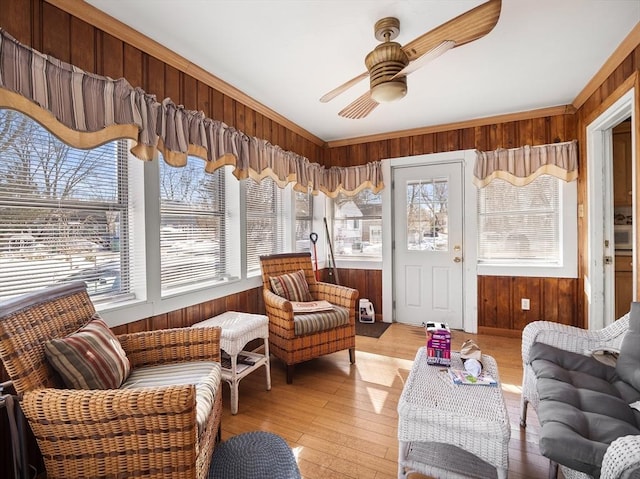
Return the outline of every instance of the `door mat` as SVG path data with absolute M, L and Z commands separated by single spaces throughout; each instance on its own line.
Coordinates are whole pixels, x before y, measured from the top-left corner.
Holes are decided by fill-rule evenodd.
M 362 323 L 356 320 L 356 335 L 370 337 L 375 338 L 379 338 L 387 329 L 392 323 L 381 322 L 367 323 Z

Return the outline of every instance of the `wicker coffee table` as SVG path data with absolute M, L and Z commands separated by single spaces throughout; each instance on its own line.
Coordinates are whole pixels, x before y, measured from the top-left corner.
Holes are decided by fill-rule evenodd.
M 427 364 L 425 347 L 419 349 L 398 404 L 398 414 L 399 464 L 398 477 L 404 479 L 411 471 L 440 478 L 507 478 L 510 425 L 506 406 L 499 382 L 496 362 L 491 356 L 483 355 L 482 360 L 484 370 L 498 381 L 498 386 L 453 385 L 446 367 Z M 452 352 L 452 368 L 463 368 L 459 353 Z

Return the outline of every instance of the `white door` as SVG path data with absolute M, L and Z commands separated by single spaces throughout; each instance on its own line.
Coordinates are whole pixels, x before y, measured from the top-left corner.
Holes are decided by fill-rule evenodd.
M 462 182 L 463 166 L 461 162 L 392 168 L 393 210 L 394 300 L 396 321 L 416 325 L 429 321 L 445 322 L 453 329 L 463 329 L 463 211 Z

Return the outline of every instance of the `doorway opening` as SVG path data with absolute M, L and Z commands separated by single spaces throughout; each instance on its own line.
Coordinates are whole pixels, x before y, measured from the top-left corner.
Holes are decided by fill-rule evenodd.
M 637 193 L 634 186 L 636 175 L 635 138 L 635 92 L 633 87 L 596 119 L 587 126 L 587 167 L 588 172 L 587 187 L 588 209 L 588 273 L 585 277 L 585 292 L 588 302 L 588 329 L 600 329 L 612 323 L 618 316 L 621 309 L 625 309 L 622 303 L 628 301 L 627 309 L 637 290 L 635 268 L 637 251 L 634 227 L 629 228 L 626 223 L 635 223 L 637 215 L 634 205 Z M 628 233 L 626 240 L 622 237 L 623 231 Z

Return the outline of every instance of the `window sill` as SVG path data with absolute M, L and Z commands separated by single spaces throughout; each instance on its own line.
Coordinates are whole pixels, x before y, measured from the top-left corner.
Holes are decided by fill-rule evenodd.
M 529 277 L 542 277 L 565 278 L 577 278 L 577 268 L 568 266 L 534 266 L 527 264 L 517 264 L 478 264 L 477 271 L 478 276 L 506 276 Z

